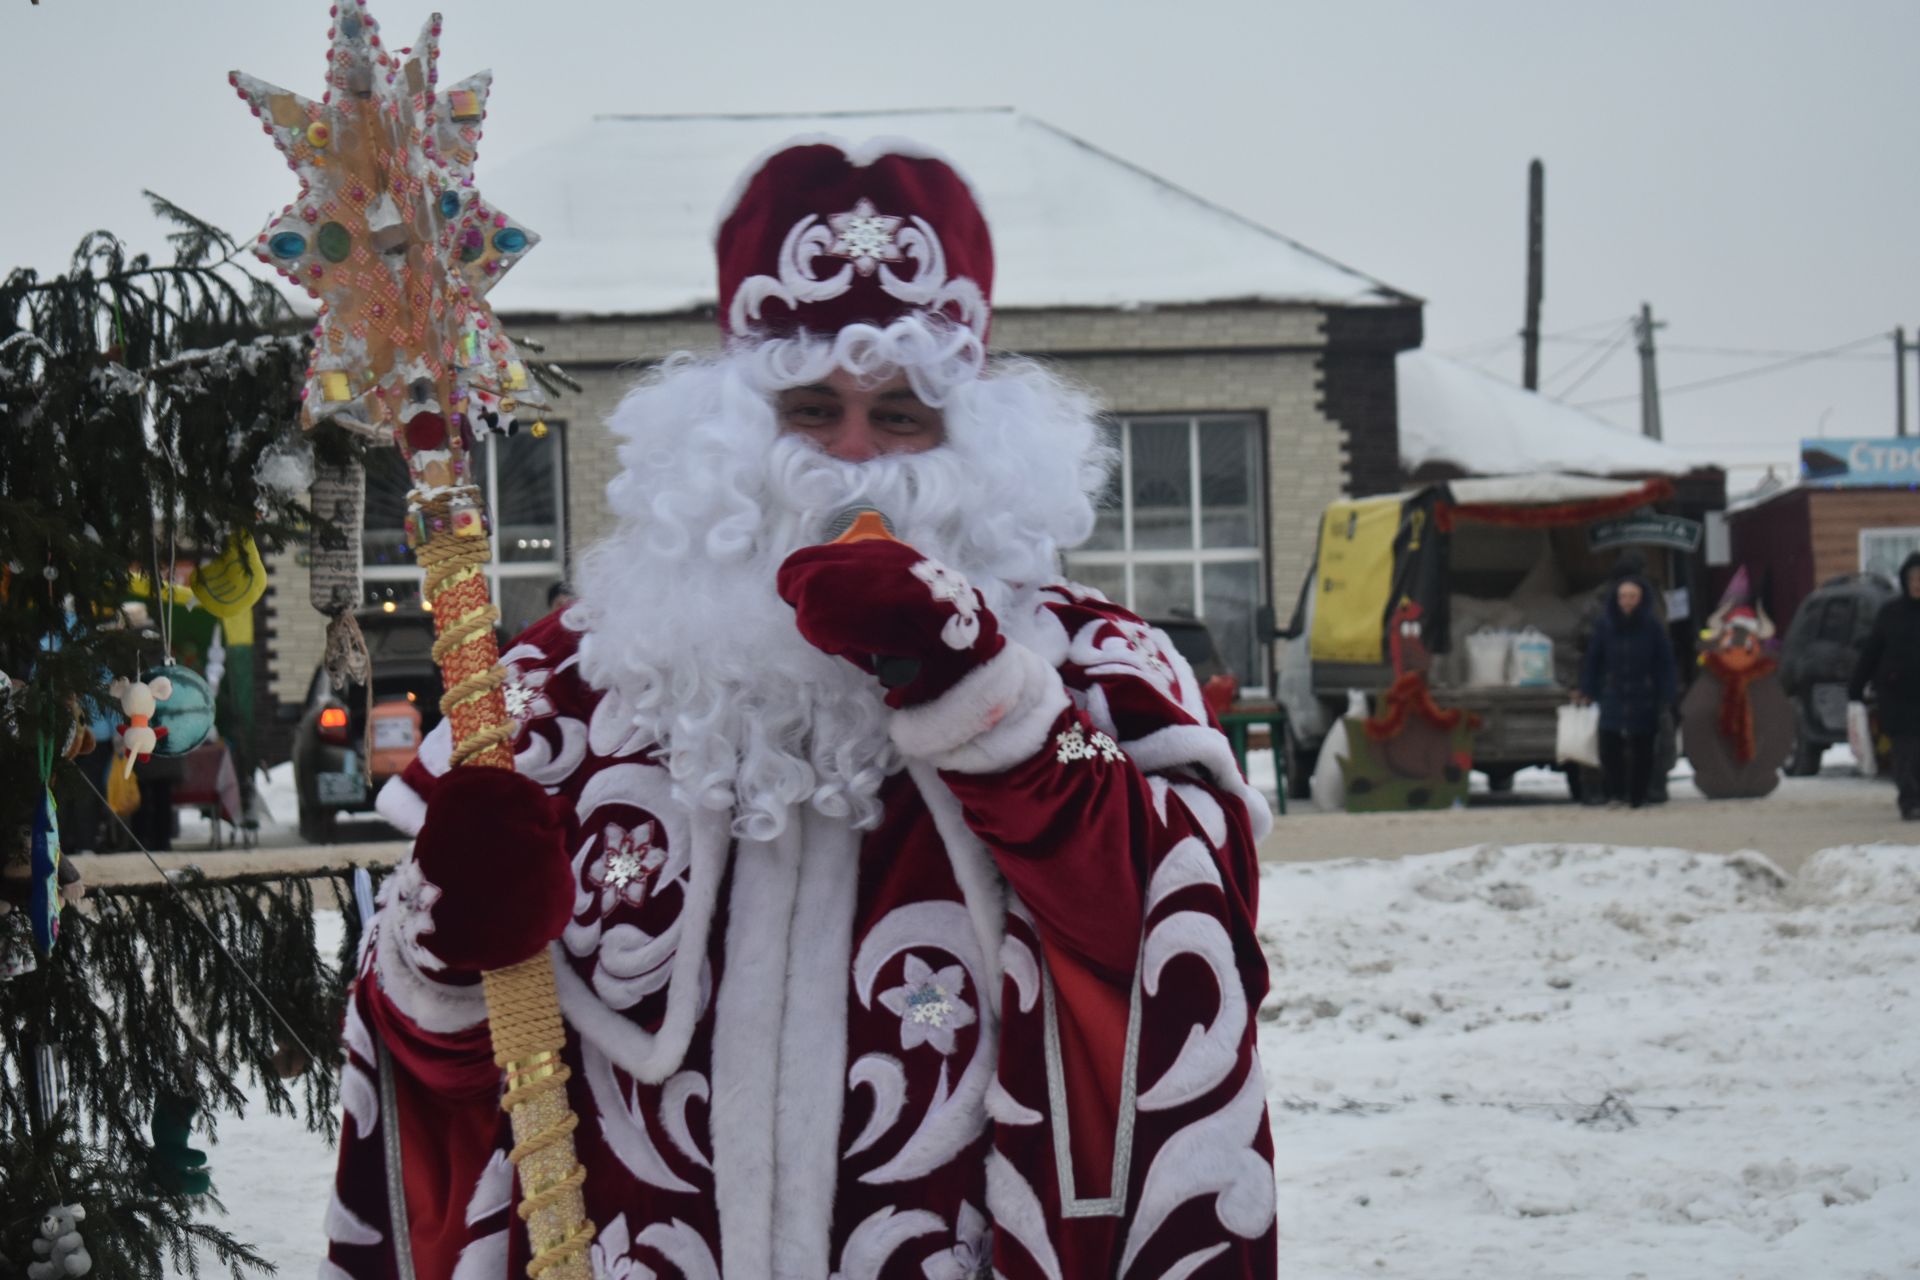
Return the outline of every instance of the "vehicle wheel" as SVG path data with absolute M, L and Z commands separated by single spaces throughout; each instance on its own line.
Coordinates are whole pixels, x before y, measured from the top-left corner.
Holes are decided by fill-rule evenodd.
M 311 808 L 303 804 L 299 811 L 298 827 L 302 840 L 309 844 L 331 844 L 335 837 L 336 811 L 316 806 Z
M 1489 792 L 1499 794 L 1511 793 L 1514 787 L 1515 779 L 1518 769 L 1509 767 L 1496 767 L 1485 770 L 1488 781 Z
M 1824 749 L 1823 744 L 1810 740 L 1804 733 L 1796 732 L 1792 750 L 1784 769 L 1787 776 L 1811 776 L 1819 772 Z

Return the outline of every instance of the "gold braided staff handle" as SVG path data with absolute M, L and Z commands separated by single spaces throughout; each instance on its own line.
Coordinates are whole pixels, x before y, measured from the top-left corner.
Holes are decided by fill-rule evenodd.
M 560 1057 L 564 1037 L 550 955 L 544 950 L 526 962 L 482 975 L 495 1060 L 507 1077 L 502 1107 L 509 1115 L 516 1146 L 508 1155 L 518 1172 L 522 1193 L 518 1211 L 527 1224 L 533 1255 L 526 1270 L 530 1280 L 591 1280 L 588 1249 L 597 1232 L 585 1212 L 582 1190 L 586 1172 L 577 1162 L 572 1135 L 579 1121 L 569 1108 L 565 1086 L 571 1072 Z M 436 636 L 433 653 L 447 687 L 439 705 L 451 724 L 453 765 L 512 769 L 511 730 L 500 688 L 503 679 L 493 627 L 500 612 L 490 601 L 483 567 L 490 559 L 489 539 L 473 524 L 474 537 L 448 532 L 448 501 L 445 497 L 423 501 L 421 528 L 439 528 L 416 552 L 426 574 L 425 592 L 434 613 Z

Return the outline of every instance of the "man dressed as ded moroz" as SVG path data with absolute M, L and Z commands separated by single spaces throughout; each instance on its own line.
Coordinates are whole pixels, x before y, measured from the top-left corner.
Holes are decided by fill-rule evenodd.
M 530 628 L 503 654 L 518 771 L 448 770 L 444 724 L 380 804 L 418 842 L 384 887 L 346 1023 L 345 1117 L 327 1277 L 395 1276 L 395 1230 L 405 1230 L 418 1276 L 495 1280 L 521 1275 L 527 1255 L 478 975 L 552 948 L 597 1275 L 625 1279 L 1265 1277 L 1276 1273 L 1275 1182 L 1254 1024 L 1267 970 L 1256 936 L 1256 843 L 1270 825 L 1173 645 L 1124 610 L 1056 576 L 1059 552 L 1087 536 L 1109 463 L 1089 400 L 1030 362 L 986 362 L 993 252 L 979 203 L 953 167 L 912 143 L 802 140 L 756 164 L 725 208 L 717 234 L 723 354 L 673 359 L 629 394 L 610 420 L 625 470 L 607 489 L 619 529 L 583 558 L 579 603 Z M 886 514 L 898 538 L 833 542 L 836 517 L 865 506 Z M 409 1226 L 391 1214 L 386 1152 L 397 1134 Z

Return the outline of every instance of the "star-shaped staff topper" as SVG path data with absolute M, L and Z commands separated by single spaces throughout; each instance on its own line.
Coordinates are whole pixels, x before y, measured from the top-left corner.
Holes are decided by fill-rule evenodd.
M 476 431 L 511 429 L 516 411 L 545 404 L 520 355 L 492 315 L 486 294 L 539 239 L 536 235 L 482 198 L 472 179 L 492 75 L 484 71 L 443 90 L 438 83 L 439 14 L 431 15 L 412 48 L 387 50 L 365 0 L 344 0 L 330 9 L 327 87 L 318 102 L 236 71 L 228 78 L 301 179 L 301 192 L 258 235 L 255 253 L 322 303 L 314 353 L 302 395 L 307 426 L 330 421 L 377 437 L 391 432 L 406 454 L 416 486 L 426 493 L 471 485 L 467 459 Z

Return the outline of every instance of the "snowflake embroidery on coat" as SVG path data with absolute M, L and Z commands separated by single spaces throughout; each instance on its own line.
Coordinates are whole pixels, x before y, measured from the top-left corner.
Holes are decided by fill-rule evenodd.
M 872 202 L 864 197 L 857 201 L 853 210 L 828 216 L 829 229 L 835 238 L 828 252 L 831 256 L 849 258 L 860 275 L 871 276 L 880 262 L 900 262 L 904 256 L 894 237 L 904 220 L 900 217 L 879 214 Z
M 666 861 L 666 849 L 655 843 L 655 823 L 649 822 L 630 830 L 611 823 L 603 832 L 601 853 L 587 868 L 586 877 L 590 886 L 601 893 L 601 914 L 611 911 L 618 900 L 635 909 L 644 905 L 655 876 Z
M 1104 732 L 1095 731 L 1089 741 L 1077 722 L 1056 735 L 1056 757 L 1059 762 L 1065 764 L 1098 758 L 1111 762 L 1122 758 L 1123 753 L 1115 741 Z
M 975 1022 L 975 1013 L 961 995 L 965 980 L 964 967 L 956 964 L 937 971 L 910 953 L 905 960 L 903 985 L 881 992 L 878 998 L 883 1006 L 901 1018 L 901 1043 L 903 1052 L 927 1043 L 944 1056 L 955 1052 L 955 1031 Z
M 972 647 L 977 640 L 980 632 L 978 595 L 964 576 L 936 561 L 927 558 L 912 567 L 913 575 L 927 585 L 934 601 L 954 604 L 956 613 L 946 621 L 941 633 L 942 641 L 954 650 L 964 650 Z
M 963 1199 L 956 1221 L 953 1246 L 946 1252 L 933 1255 L 922 1264 L 922 1271 L 927 1280 L 992 1280 L 993 1229 L 986 1217 Z
M 547 692 L 547 686 L 553 675 L 552 671 L 545 669 L 522 670 L 516 665 L 509 665 L 501 688 L 506 711 L 513 722 L 512 733 L 516 739 L 532 721 L 553 717 L 557 710 Z

